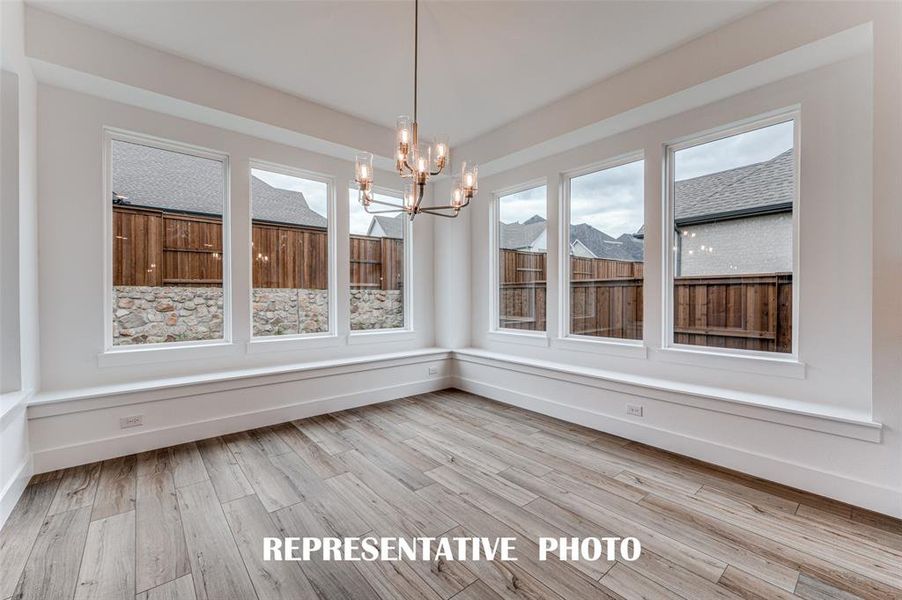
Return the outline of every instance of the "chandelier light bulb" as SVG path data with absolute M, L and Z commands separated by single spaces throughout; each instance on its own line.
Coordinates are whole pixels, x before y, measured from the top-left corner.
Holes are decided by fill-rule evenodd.
M 452 190 L 451 201 L 451 205 L 455 208 L 460 208 L 463 204 L 463 192 L 459 186 L 457 186 Z
M 366 188 L 373 180 L 373 154 L 368 152 L 362 152 L 357 154 L 355 172 L 355 178 L 359 186 Z

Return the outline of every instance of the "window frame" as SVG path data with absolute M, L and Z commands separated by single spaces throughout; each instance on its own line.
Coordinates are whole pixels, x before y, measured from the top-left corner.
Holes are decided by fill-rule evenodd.
M 545 210 L 546 223 L 549 215 L 548 208 L 548 177 L 540 177 L 493 191 L 489 205 L 489 254 L 490 259 L 489 272 L 491 291 L 489 295 L 490 308 L 489 312 L 490 318 L 488 333 L 490 337 L 501 341 L 544 346 L 549 345 L 551 337 L 548 327 L 547 300 L 550 290 L 547 274 L 548 266 L 548 253 L 546 248 L 546 329 L 542 331 L 534 331 L 505 328 L 500 327 L 500 271 L 499 267 L 500 249 L 500 204 L 501 198 L 540 187 L 546 188 Z M 549 230 L 546 225 L 546 235 Z
M 102 130 L 103 184 L 102 205 L 104 241 L 103 246 L 103 299 L 104 338 L 103 351 L 98 357 L 99 366 L 113 366 L 138 362 L 156 362 L 165 353 L 163 360 L 180 360 L 185 357 L 200 354 L 207 356 L 230 354 L 233 348 L 232 289 L 232 271 L 230 163 L 230 155 L 226 152 L 191 144 L 104 125 Z M 222 163 L 224 191 L 221 227 L 223 238 L 222 282 L 223 304 L 223 337 L 211 340 L 195 340 L 137 345 L 113 345 L 113 308 L 109 300 L 113 285 L 113 208 L 110 199 L 112 195 L 112 141 L 144 145 L 161 150 L 180 153 L 202 158 L 215 160 Z
M 559 201 L 559 281 L 559 336 L 555 344 L 563 347 L 572 345 L 578 348 L 589 348 L 604 351 L 621 352 L 628 356 L 644 358 L 647 354 L 647 337 L 648 327 L 644 326 L 642 339 L 633 339 L 580 335 L 571 333 L 570 287 L 571 279 L 569 263 L 571 190 L 571 182 L 574 178 L 615 168 L 636 162 L 643 161 L 643 192 L 642 199 L 643 225 L 646 221 L 645 212 L 645 174 L 647 167 L 644 150 L 639 149 L 573 169 L 561 173 Z M 645 296 L 645 279 L 643 275 L 643 299 Z M 643 301 L 643 323 L 645 307 Z
M 336 185 L 336 178 L 330 175 L 288 165 L 252 158 L 248 162 L 248 234 L 250 259 L 248 265 L 249 297 L 249 330 L 248 334 L 249 344 L 256 348 L 271 344 L 297 342 L 297 347 L 304 347 L 303 341 L 312 345 L 314 340 L 335 340 L 338 336 L 337 318 L 338 312 L 338 294 L 334 291 L 337 284 L 337 243 L 336 218 L 337 214 Z M 253 331 L 254 323 L 253 293 L 255 288 L 253 280 L 253 186 L 252 173 L 254 169 L 316 182 L 323 183 L 327 186 L 326 208 L 327 212 L 327 291 L 328 327 L 327 331 L 281 335 L 255 336 Z
M 414 333 L 413 304 L 413 266 L 414 262 L 413 243 L 413 223 L 409 217 L 404 219 L 402 230 L 404 246 L 403 261 L 403 285 L 402 296 L 404 323 L 403 327 L 372 329 L 352 330 L 350 324 L 350 311 L 347 315 L 348 323 L 348 344 L 381 343 L 392 341 L 404 341 L 413 337 Z M 392 188 L 377 186 L 373 186 L 373 193 L 393 197 L 403 204 L 403 192 Z M 351 192 L 357 192 L 357 183 L 351 179 L 348 183 L 349 197 L 348 228 L 347 247 L 350 252 L 350 203 L 355 202 L 360 203 Z M 350 273 L 350 253 L 347 266 L 349 275 L 347 292 L 350 309 L 350 294 L 351 290 Z
M 801 374 L 792 369 L 795 377 L 804 377 L 804 365 L 799 362 L 800 310 L 800 150 L 801 108 L 797 105 L 760 114 L 729 124 L 679 138 L 665 144 L 663 154 L 662 271 L 664 299 L 663 305 L 661 350 L 671 355 L 667 360 L 696 364 L 716 357 L 720 362 L 738 358 L 745 362 L 751 361 L 781 363 L 801 367 Z M 678 344 L 674 342 L 674 268 L 673 249 L 676 243 L 676 237 L 673 226 L 674 198 L 675 153 L 681 150 L 787 122 L 793 122 L 793 178 L 792 230 L 792 351 L 787 353 Z

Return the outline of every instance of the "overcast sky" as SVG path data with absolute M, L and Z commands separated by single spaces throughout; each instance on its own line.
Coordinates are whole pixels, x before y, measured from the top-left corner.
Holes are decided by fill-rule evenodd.
M 522 222 L 535 215 L 546 218 L 546 187 L 542 185 L 537 187 L 500 197 L 500 220 L 505 223 Z
M 644 160 L 634 162 L 573 178 L 571 182 L 570 200 L 571 210 L 571 225 L 586 223 L 616 238 L 624 233 L 636 233 L 643 223 L 644 182 L 643 168 Z
M 793 147 L 793 123 L 789 121 L 685 149 L 675 153 L 675 177 L 677 181 L 696 177 L 768 160 Z
M 639 161 L 573 178 L 571 190 L 571 224 L 587 223 L 613 237 L 626 233 L 636 233 L 643 223 L 643 161 Z M 678 181 L 768 160 L 793 147 L 793 122 L 786 122 L 682 150 L 675 154 L 675 174 Z M 501 221 L 508 223 L 516 221 L 521 222 L 536 214 L 545 217 L 545 186 L 503 197 L 501 205 Z

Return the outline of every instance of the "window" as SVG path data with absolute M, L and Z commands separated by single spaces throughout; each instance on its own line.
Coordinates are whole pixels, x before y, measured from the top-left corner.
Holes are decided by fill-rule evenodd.
M 251 168 L 252 259 L 252 306 L 253 336 L 279 336 L 323 333 L 330 331 L 330 302 L 329 211 L 331 187 L 327 181 L 308 174 L 301 176 L 284 167 Z
M 670 147 L 668 155 L 672 249 L 672 343 L 739 350 L 785 353 L 793 352 L 794 272 L 794 214 L 797 195 L 794 116 L 785 116 Z
M 632 160 L 602 169 L 571 176 L 567 181 L 566 195 L 569 229 L 568 249 L 564 271 L 568 277 L 569 299 L 564 303 L 569 312 L 568 326 L 570 335 L 641 340 L 643 333 L 644 200 L 644 160 Z
M 406 327 L 405 304 L 407 273 L 406 245 L 409 235 L 409 218 L 403 212 L 397 211 L 382 212 L 377 203 L 372 210 L 381 211 L 377 214 L 367 213 L 357 200 L 359 191 L 352 187 L 349 191 L 350 245 L 350 327 L 351 331 L 395 329 Z M 402 196 L 383 193 L 375 193 L 375 200 L 398 204 Z
M 111 334 L 107 342 L 113 346 L 217 340 L 223 340 L 226 330 L 228 302 L 224 295 L 224 273 L 228 273 L 223 221 L 227 198 L 227 157 L 163 142 L 108 132 L 109 188 L 112 214 L 111 291 Z
M 498 328 L 544 332 L 546 328 L 546 254 L 547 246 L 546 187 L 542 185 L 497 197 L 497 231 L 498 267 L 497 286 Z

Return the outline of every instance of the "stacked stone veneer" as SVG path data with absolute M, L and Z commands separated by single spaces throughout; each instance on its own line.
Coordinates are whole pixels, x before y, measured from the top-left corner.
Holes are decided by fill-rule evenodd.
M 116 286 L 113 291 L 113 344 L 120 345 L 218 339 L 223 338 L 223 312 L 222 289 L 211 287 L 180 287 Z M 328 290 L 264 288 L 253 290 L 253 332 L 255 336 L 267 336 L 328 331 Z M 350 306 L 352 330 L 390 328 L 402 327 L 404 323 L 402 295 L 400 291 L 367 290 L 351 290 Z
M 364 330 L 390 328 L 399 328 L 404 326 L 403 299 L 402 291 L 397 290 L 352 290 L 350 297 L 350 324 L 351 330 Z
M 328 331 L 328 290 L 280 288 L 260 288 L 253 290 L 253 327 L 255 336 L 288 335 L 302 333 L 315 333 Z

